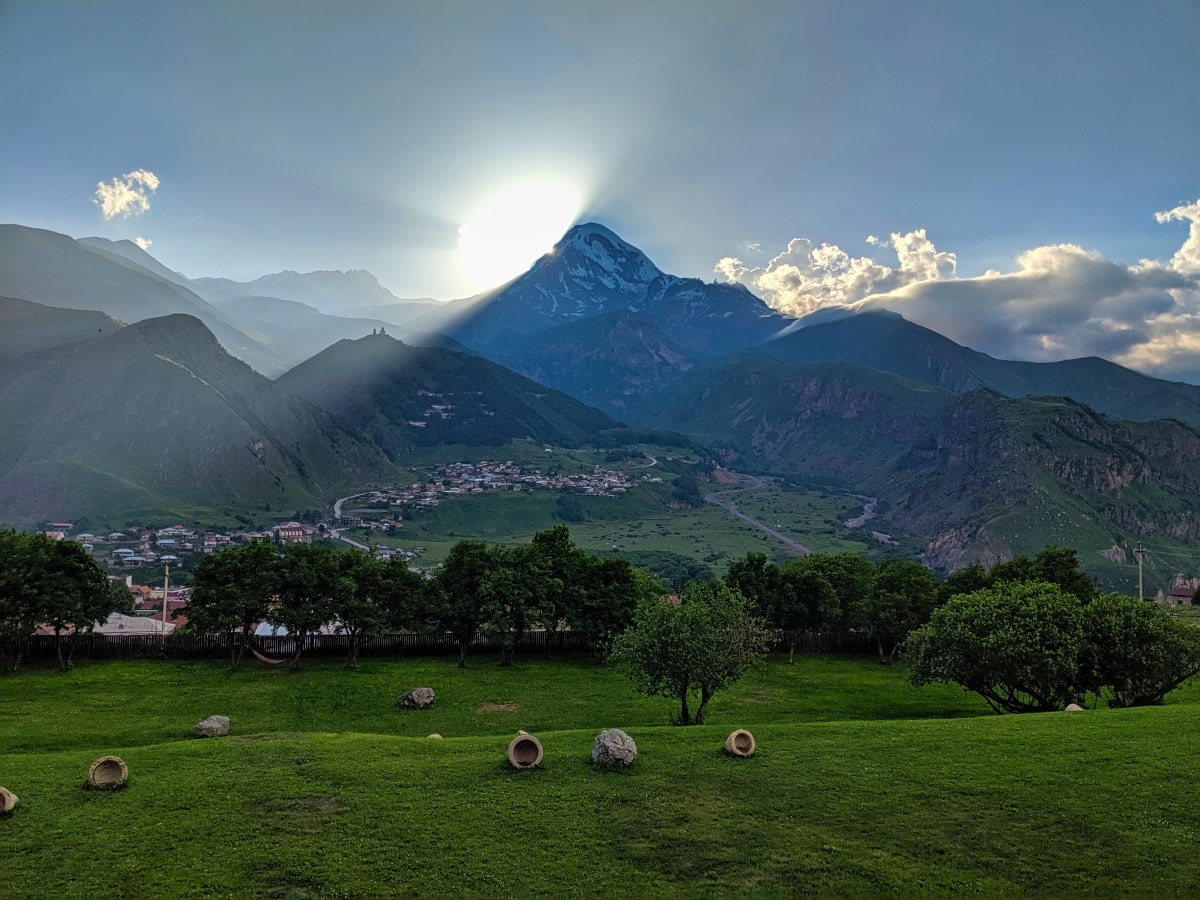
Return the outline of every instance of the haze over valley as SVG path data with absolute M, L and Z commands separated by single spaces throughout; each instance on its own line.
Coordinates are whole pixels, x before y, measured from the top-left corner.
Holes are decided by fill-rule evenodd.
M 394 526 L 435 553 L 455 534 L 516 541 L 561 520 L 592 548 L 628 552 L 662 526 L 662 548 L 718 570 L 739 549 L 785 556 L 797 547 L 913 557 L 942 572 L 1062 543 L 1108 584 L 1129 588 L 1139 544 L 1159 585 L 1197 573 L 1200 403 L 1200 194 L 1194 150 L 1200 143 L 1200 12 L 1193 3 L 948 7 L 938 4 L 621 4 L 313 5 L 285 10 L 236 3 L 136 5 L 114 0 L 71 8 L 17 0 L 0 11 L 0 223 L 0 522 L 32 529 L 66 521 L 98 532 L 134 524 L 261 528 L 294 519 L 334 526 L 333 503 L 365 492 L 409 490 L 439 465 L 513 459 L 528 477 L 624 470 L 631 488 L 623 497 L 467 496 Z

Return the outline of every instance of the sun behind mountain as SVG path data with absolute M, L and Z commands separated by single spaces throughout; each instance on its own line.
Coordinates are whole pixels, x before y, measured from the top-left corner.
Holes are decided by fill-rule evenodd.
M 477 291 L 498 285 L 526 271 L 532 262 L 550 250 L 558 238 L 579 214 L 582 201 L 579 191 L 563 182 L 545 179 L 533 179 L 516 183 L 492 197 L 459 230 L 459 263 L 463 274 Z

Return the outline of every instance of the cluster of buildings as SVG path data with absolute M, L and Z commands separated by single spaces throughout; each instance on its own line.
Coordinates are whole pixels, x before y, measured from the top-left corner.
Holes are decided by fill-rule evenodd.
M 484 461 L 477 463 L 457 463 L 441 466 L 431 471 L 424 482 L 372 492 L 367 505 L 391 504 L 421 508 L 438 506 L 444 497 L 500 490 L 516 491 L 531 490 L 571 490 L 594 496 L 617 496 L 628 491 L 632 486 L 626 473 L 597 466 L 589 473 L 567 475 L 542 473 L 540 469 L 526 471 L 512 461 Z

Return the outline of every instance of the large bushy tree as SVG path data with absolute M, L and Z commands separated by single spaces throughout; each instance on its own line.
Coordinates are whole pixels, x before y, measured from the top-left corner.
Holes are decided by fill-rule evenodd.
M 354 581 L 343 569 L 340 552 L 326 545 L 291 543 L 285 546 L 278 562 L 277 596 L 270 615 L 272 620 L 285 626 L 293 639 L 294 652 L 290 666 L 298 666 L 309 638 L 335 619 L 340 598 L 353 593 Z
M 341 588 L 333 598 L 333 614 L 349 640 L 346 667 L 355 668 L 363 637 L 392 629 L 407 629 L 415 626 L 423 609 L 424 581 L 420 575 L 409 570 L 406 562 L 397 556 L 382 560 L 362 551 L 343 552 L 339 561 L 342 578 Z
M 1080 661 L 1085 639 L 1083 609 L 1077 597 L 1048 582 L 1002 581 L 989 588 L 953 597 L 933 613 L 928 623 L 910 634 L 905 651 L 911 663 L 910 679 L 917 686 L 937 681 L 956 683 L 982 696 L 994 710 L 1012 712 L 1060 710 L 1081 698 L 1087 687 L 1081 676 Z
M 838 614 L 826 620 L 823 627 L 848 629 L 852 607 L 857 601 L 870 593 L 875 574 L 875 564 L 858 554 L 846 551 L 837 553 L 814 553 L 808 556 L 795 558 L 787 561 L 782 568 L 785 573 L 815 572 L 824 578 L 833 589 L 838 601 Z
M 676 604 L 664 598 L 641 602 L 635 614 L 633 625 L 614 641 L 613 655 L 638 688 L 647 695 L 675 699 L 680 703 L 678 721 L 682 725 L 703 723 L 711 699 L 719 689 L 735 682 L 767 647 L 771 635 L 741 594 L 720 581 L 687 586 Z M 698 693 L 700 702 L 694 714 L 690 710 L 689 699 Z
M 587 557 L 581 576 L 583 585 L 579 604 L 568 612 L 568 623 L 572 629 L 586 633 L 593 651 L 601 660 L 610 652 L 614 641 L 632 622 L 639 603 L 658 600 L 667 593 L 665 586 L 653 575 L 643 569 L 635 568 L 623 560 L 614 558 Z
M 805 631 L 816 631 L 835 626 L 841 622 L 841 601 L 825 572 L 836 567 L 836 563 L 810 557 L 790 561 L 782 567 L 769 562 L 764 554 L 749 551 L 744 557 L 731 563 L 724 579 L 726 584 L 740 591 L 770 628 L 783 639 L 791 663 L 800 637 Z
M 1200 672 L 1200 629 L 1171 617 L 1158 605 L 1118 594 L 1106 594 L 1094 598 L 1084 609 L 1085 644 L 1081 661 L 1082 676 L 1088 690 L 1102 697 L 1113 707 L 1145 706 L 1161 703 L 1166 694 Z

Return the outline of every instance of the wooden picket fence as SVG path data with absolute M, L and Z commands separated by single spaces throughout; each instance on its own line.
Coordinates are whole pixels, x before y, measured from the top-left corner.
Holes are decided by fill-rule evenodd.
M 231 651 L 229 635 L 172 634 L 165 636 L 84 634 L 76 638 L 74 658 L 96 660 L 123 659 L 228 659 Z M 452 634 L 437 632 L 365 635 L 360 638 L 359 656 L 452 656 L 458 654 L 458 646 Z M 551 653 L 578 653 L 590 651 L 590 643 L 585 633 L 568 631 L 548 632 L 540 630 L 524 632 L 514 650 L 519 655 L 544 654 L 549 639 Z M 806 632 L 796 646 L 798 652 L 875 653 L 874 639 L 859 632 Z M 311 635 L 305 638 L 304 657 L 346 657 L 349 652 L 349 637 L 344 635 Z M 267 657 L 286 658 L 294 655 L 296 638 L 287 636 L 254 637 L 251 644 Z M 24 656 L 31 663 L 56 661 L 54 636 L 38 635 L 30 638 Z M 499 654 L 502 638 L 495 634 L 476 634 L 470 648 L 471 655 Z M 780 640 L 771 650 L 778 653 L 786 649 Z M 12 648 L 1 648 L 0 657 Z

